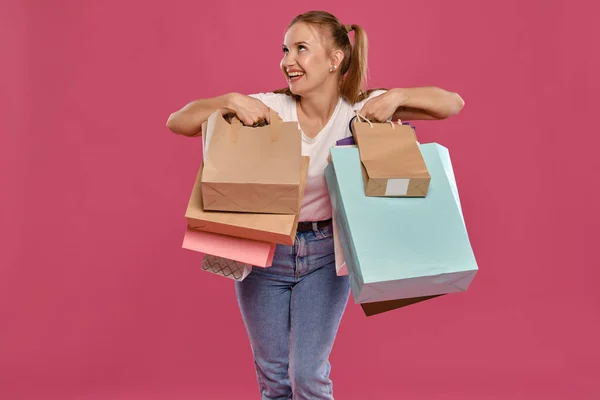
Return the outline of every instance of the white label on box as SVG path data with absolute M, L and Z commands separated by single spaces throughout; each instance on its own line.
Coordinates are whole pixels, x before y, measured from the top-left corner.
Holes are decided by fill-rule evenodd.
M 403 196 L 407 195 L 408 187 L 409 183 L 409 179 L 388 179 L 386 187 L 385 196 Z

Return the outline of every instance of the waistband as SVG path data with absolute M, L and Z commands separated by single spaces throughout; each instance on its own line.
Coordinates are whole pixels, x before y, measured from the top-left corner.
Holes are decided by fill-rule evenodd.
M 297 231 L 300 232 L 306 232 L 314 230 L 323 228 L 330 225 L 332 223 L 332 219 L 330 218 L 331 219 L 321 221 L 309 222 L 299 222 L 298 225 Z

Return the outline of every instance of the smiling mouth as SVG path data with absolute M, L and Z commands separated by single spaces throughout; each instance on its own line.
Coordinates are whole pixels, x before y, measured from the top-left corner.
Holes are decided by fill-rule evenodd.
M 302 72 L 290 72 L 292 73 L 288 73 L 288 80 L 291 82 L 297 81 L 299 79 L 303 76 L 304 76 L 304 73 Z

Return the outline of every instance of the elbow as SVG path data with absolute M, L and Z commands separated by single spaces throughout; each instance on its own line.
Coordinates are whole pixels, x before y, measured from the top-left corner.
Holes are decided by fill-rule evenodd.
M 431 111 L 435 112 L 428 112 L 436 119 L 443 120 L 448 118 L 459 114 L 464 106 L 465 102 L 459 94 L 454 92 L 450 92 L 442 90 L 441 94 L 438 98 L 438 105 L 437 109 Z
M 448 116 L 454 116 L 459 114 L 463 108 L 465 103 L 461 96 L 457 93 L 450 93 L 450 98 L 449 105 Z
M 202 131 L 201 127 L 194 130 L 190 129 L 189 123 L 190 122 L 186 120 L 185 115 L 183 115 L 178 112 L 173 112 L 169 117 L 166 123 L 166 127 L 175 134 L 190 137 L 202 136 Z
M 177 130 L 176 118 L 175 113 L 171 113 L 173 114 L 170 114 L 167 120 L 166 125 L 167 129 L 174 133 L 178 133 Z
M 187 135 L 187 133 L 182 128 L 180 118 L 176 111 L 170 115 L 166 123 L 166 127 L 173 133 L 180 135 Z

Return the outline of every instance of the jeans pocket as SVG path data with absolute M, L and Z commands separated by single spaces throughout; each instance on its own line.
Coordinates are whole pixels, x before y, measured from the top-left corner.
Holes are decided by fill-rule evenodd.
M 319 229 L 320 238 L 332 238 L 333 236 L 333 225 L 331 224 L 329 224 Z

